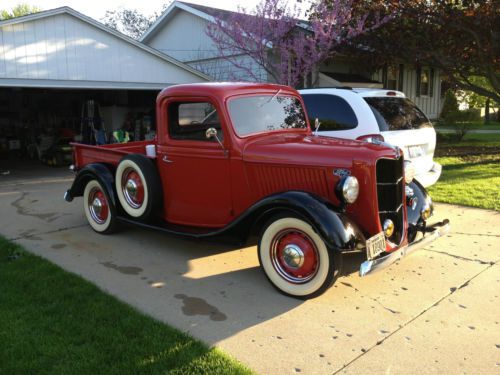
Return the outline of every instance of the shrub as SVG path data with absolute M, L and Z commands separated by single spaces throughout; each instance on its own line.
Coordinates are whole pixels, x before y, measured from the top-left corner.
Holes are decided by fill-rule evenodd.
M 468 108 L 470 109 L 460 111 L 458 122 L 467 122 L 480 121 L 481 119 L 481 110 L 477 108 Z
M 439 120 L 445 121 L 448 119 L 453 120 L 453 118 L 459 111 L 458 101 L 454 91 L 450 90 L 446 91 L 443 103 L 443 106 L 441 111 Z

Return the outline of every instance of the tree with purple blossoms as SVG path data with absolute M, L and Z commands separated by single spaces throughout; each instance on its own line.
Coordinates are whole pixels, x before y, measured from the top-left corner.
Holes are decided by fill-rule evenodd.
M 286 0 L 262 0 L 252 12 L 240 7 L 238 13 L 233 13 L 217 18 L 207 28 L 207 33 L 213 41 L 221 57 L 229 62 L 236 68 L 246 73 L 253 80 L 258 81 L 262 79 L 252 66 L 244 62 L 241 56 L 248 56 L 258 65 L 265 70 L 275 82 L 292 86 L 301 86 L 305 78 L 314 71 L 319 64 L 334 56 L 336 48 L 351 39 L 378 27 L 387 21 L 389 17 L 382 17 L 375 13 L 358 14 L 353 12 L 353 0 L 317 1 L 309 10 L 309 17 L 307 21 L 301 20 L 301 11 L 297 5 L 291 7 Z

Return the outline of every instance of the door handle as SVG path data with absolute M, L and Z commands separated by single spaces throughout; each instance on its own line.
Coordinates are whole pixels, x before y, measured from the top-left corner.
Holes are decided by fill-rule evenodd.
M 168 159 L 167 155 L 163 155 L 162 160 L 164 162 L 168 163 L 172 163 L 173 161 L 169 159 Z

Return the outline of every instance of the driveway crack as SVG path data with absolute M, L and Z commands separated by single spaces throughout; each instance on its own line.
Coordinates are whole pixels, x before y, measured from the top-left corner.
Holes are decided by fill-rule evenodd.
M 453 294 L 457 291 L 468 286 L 470 282 L 486 271 L 493 267 L 496 263 L 492 261 L 489 265 L 473 276 L 461 284 L 457 287 L 450 288 L 450 292 L 445 295 L 429 306 L 400 326 L 395 330 L 380 340 L 347 363 L 337 370 L 332 373 L 334 375 L 339 373 L 347 368 L 362 357 L 368 353 L 377 346 L 382 344 L 389 338 L 400 331 L 407 326 L 420 317 L 428 311 L 438 305 L 444 300 Z
M 490 265 L 494 263 L 493 261 L 486 261 L 479 259 L 475 258 L 475 259 L 461 256 L 443 251 L 433 250 L 425 248 L 421 250 L 437 253 L 449 256 L 454 258 L 457 259 L 470 262 L 477 262 L 481 264 L 490 264 Z
M 28 239 L 42 235 L 50 234 L 70 230 L 87 226 L 87 224 L 83 224 L 79 225 L 62 228 L 40 233 L 32 233 L 25 235 L 24 235 L 17 237 L 12 238 L 8 238 L 9 241 L 14 241 L 22 239 Z
M 392 309 L 386 306 L 376 298 L 374 298 L 361 292 L 358 288 L 355 287 L 351 284 L 346 282 L 342 282 L 342 280 L 340 283 L 346 286 L 354 289 L 356 293 L 357 292 L 360 293 L 362 296 L 367 298 L 371 300 L 379 305 L 384 309 L 392 313 L 393 314 L 398 314 L 401 312 Z
M 453 234 L 463 235 L 472 236 L 477 236 L 494 237 L 500 237 L 500 234 L 491 234 L 479 233 L 475 233 L 457 232 L 453 232 Z

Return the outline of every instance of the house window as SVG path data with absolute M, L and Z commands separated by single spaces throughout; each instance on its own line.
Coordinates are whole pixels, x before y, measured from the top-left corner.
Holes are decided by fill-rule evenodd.
M 386 88 L 390 90 L 397 90 L 399 86 L 398 84 L 399 76 L 399 68 L 395 66 L 389 66 L 387 70 L 387 75 Z
M 391 90 L 396 90 L 403 91 L 404 64 L 400 64 L 398 65 L 387 65 L 383 70 L 382 75 L 382 79 L 384 84 L 384 88 Z
M 422 69 L 420 73 L 420 78 L 419 76 L 420 82 L 420 90 L 419 94 L 422 96 L 430 96 L 431 78 L 430 70 L 428 69 Z

